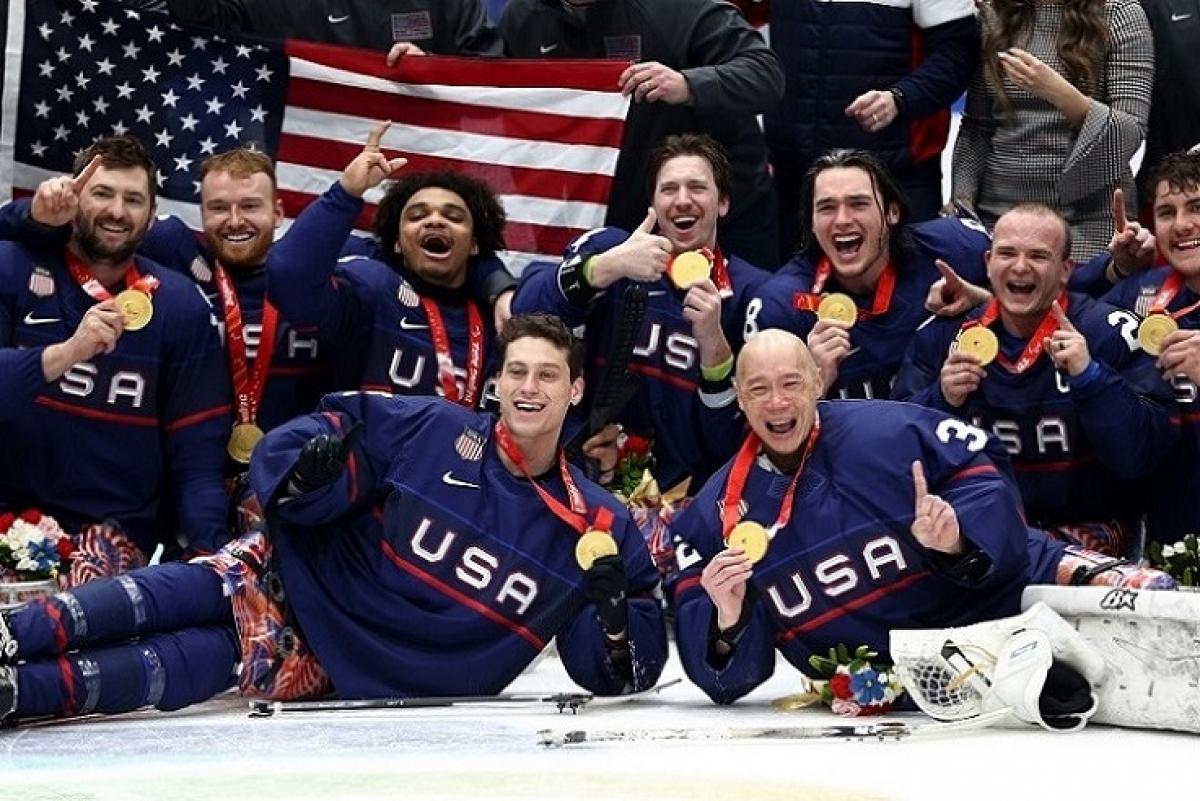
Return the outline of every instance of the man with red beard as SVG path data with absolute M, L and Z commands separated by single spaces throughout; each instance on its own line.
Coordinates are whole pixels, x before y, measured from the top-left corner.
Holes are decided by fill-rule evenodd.
M 665 490 L 690 477 L 693 491 L 729 456 L 743 426 L 734 403 L 730 379 L 734 355 L 743 343 L 742 323 L 748 301 L 769 274 L 722 249 L 717 238 L 718 222 L 729 210 L 732 181 L 728 162 L 716 141 L 705 135 L 683 134 L 667 137 L 649 156 L 652 204 L 642 225 L 631 233 L 614 227 L 589 231 L 569 245 L 562 263 L 530 267 L 523 276 L 513 303 L 514 314 L 546 310 L 574 325 L 587 324 L 589 379 L 594 390 L 611 354 L 606 351 L 621 320 L 621 306 L 628 291 L 646 292 L 646 310 L 628 368 L 639 377 L 642 385 L 617 418 L 627 431 L 653 439 L 654 475 Z M 604 470 L 615 464 L 615 449 L 606 447 L 614 428 L 584 443 L 584 452 L 599 459 Z
M 971 219 L 945 218 L 907 226 L 907 202 L 898 182 L 877 155 L 863 150 L 833 150 L 816 160 L 806 174 L 801 202 L 801 251 L 762 288 L 747 309 L 746 337 L 766 328 L 783 328 L 805 340 L 819 368 L 827 398 L 887 399 L 911 336 L 928 316 L 924 305 L 929 286 L 940 277 L 938 262 L 954 266 L 965 280 L 980 283 L 984 278 L 983 257 L 989 239 L 981 224 Z
M 1169 418 L 1176 412 L 1169 388 L 1138 341 L 1138 319 L 1129 312 L 1065 289 L 1072 267 L 1069 226 L 1056 210 L 1040 204 L 1022 204 L 998 218 L 986 264 L 995 298 L 958 318 L 941 318 L 916 333 L 892 397 L 947 411 L 996 435 L 1009 451 L 1029 522 L 1059 538 L 1118 557 L 1125 552 L 1133 525 L 1146 506 L 1145 488 L 1140 484 L 1175 447 L 1178 431 Z
M 1136 275 L 1119 284 L 1104 299 L 1118 306 L 1135 311 L 1144 318 L 1139 329 L 1139 344 L 1155 358 L 1163 377 L 1173 386 L 1182 424 L 1182 441 L 1174 459 L 1167 462 L 1154 480 L 1147 528 L 1149 538 L 1171 544 L 1186 534 L 1200 531 L 1200 474 L 1200 331 L 1200 151 L 1173 154 L 1165 158 L 1152 175 L 1153 198 L 1152 205 L 1155 236 L 1169 264 Z
M 169 493 L 187 549 L 213 551 L 227 540 L 221 470 L 225 440 L 229 430 L 230 390 L 210 307 L 187 280 L 134 253 L 151 223 L 155 205 L 155 166 L 135 138 L 115 137 L 98 141 L 76 160 L 76 177 L 51 178 L 40 186 L 32 201 L 32 217 L 50 226 L 70 225 L 69 239 L 39 247 L 0 242 L 0 432 L 9 456 L 0 463 L 0 511 L 35 507 L 55 517 L 78 542 L 68 579 L 71 584 L 144 565 L 160 542 L 174 548 L 175 530 L 163 530 Z

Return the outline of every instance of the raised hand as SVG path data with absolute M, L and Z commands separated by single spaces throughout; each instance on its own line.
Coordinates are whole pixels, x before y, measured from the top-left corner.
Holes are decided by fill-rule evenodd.
M 1163 372 L 1164 378 L 1169 381 L 1175 376 L 1181 374 L 1186 375 L 1194 384 L 1200 384 L 1200 330 L 1190 329 L 1182 329 L 1172 333 L 1163 340 L 1162 349 L 1156 364 Z
M 123 331 L 124 317 L 113 298 L 93 305 L 85 313 L 74 333 L 66 341 L 44 348 L 42 359 L 43 377 L 48 381 L 55 381 L 74 365 L 80 362 L 89 360 L 100 354 L 112 353 Z
M 1014 47 L 998 53 L 1001 68 L 1013 83 L 1032 94 L 1058 107 L 1066 94 L 1079 92 L 1064 77 L 1036 56 L 1023 49 Z
M 747 583 L 753 572 L 753 565 L 741 548 L 727 548 L 715 556 L 705 567 L 701 575 L 700 583 L 714 604 L 717 614 L 717 628 L 723 631 L 731 628 L 740 620 L 746 596 Z
M 950 353 L 940 369 L 939 382 L 942 395 L 950 407 L 961 408 L 971 394 L 977 390 L 986 376 L 986 368 L 982 366 L 977 356 L 961 352 L 956 349 Z
M 381 151 L 381 140 L 392 124 L 389 120 L 377 126 L 369 133 L 364 148 L 346 167 L 340 180 L 343 190 L 355 197 L 362 197 L 368 190 L 377 186 L 407 163 L 407 159 L 403 158 L 388 159 Z
M 1074 377 L 1079 375 L 1087 368 L 1091 361 L 1090 353 L 1085 339 L 1069 320 L 1056 300 L 1052 305 L 1051 312 L 1057 321 L 1059 326 L 1052 336 L 1045 339 L 1043 345 L 1058 369 L 1066 371 L 1069 376 Z
M 711 367 L 721 363 L 733 356 L 731 348 L 721 326 L 722 299 L 719 292 L 711 279 L 706 279 L 689 287 L 683 301 L 683 315 L 691 324 L 693 334 L 699 345 L 701 365 Z
M 303 494 L 333 483 L 341 476 L 351 455 L 361 438 L 363 426 L 361 422 L 356 422 L 343 438 L 333 434 L 319 434 L 308 441 L 302 450 L 290 475 L 290 482 L 297 492 Z
M 1114 190 L 1111 207 L 1114 227 L 1114 233 L 1108 246 L 1117 278 L 1125 277 L 1140 269 L 1146 269 L 1155 265 L 1157 253 L 1157 243 L 1153 234 L 1137 222 L 1127 219 L 1126 205 L 1123 192 L 1119 187 Z
M 965 550 L 956 513 L 951 505 L 940 497 L 929 493 L 928 486 L 921 461 L 913 461 L 911 465 L 915 497 L 914 518 L 910 530 L 913 535 L 922 546 L 928 549 L 953 555 L 962 554 Z
M 78 176 L 61 176 L 45 180 L 39 185 L 31 202 L 30 214 L 33 220 L 43 225 L 56 227 L 68 224 L 74 220 L 84 188 L 101 164 L 101 157 L 97 154 Z
M 603 289 L 623 278 L 644 282 L 657 281 L 666 269 L 672 248 L 669 239 L 652 233 L 657 223 L 657 216 L 653 208 L 649 208 L 646 218 L 623 243 L 591 259 L 589 283 L 596 289 Z
M 991 298 L 991 294 L 985 289 L 962 279 L 948 263 L 940 259 L 935 259 L 935 265 L 941 275 L 930 287 L 927 293 L 925 304 L 927 310 L 940 316 L 952 317 L 960 315 Z
M 824 393 L 837 381 L 841 362 L 851 354 L 852 348 L 849 324 L 834 320 L 818 320 L 807 337 L 807 345 L 819 370 Z

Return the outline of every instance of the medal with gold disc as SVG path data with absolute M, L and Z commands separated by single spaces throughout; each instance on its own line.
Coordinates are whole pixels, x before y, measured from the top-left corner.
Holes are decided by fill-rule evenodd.
M 255 447 L 264 436 L 264 432 L 255 423 L 239 423 L 233 427 L 227 446 L 227 453 L 235 461 L 241 464 L 248 464 Z
M 125 331 L 136 331 L 146 328 L 153 316 L 153 304 L 150 295 L 142 290 L 130 288 L 122 291 L 116 295 L 115 301 L 123 316 L 123 326 Z
M 598 559 L 607 556 L 617 555 L 619 551 L 616 541 L 609 531 L 593 528 L 589 528 L 577 541 L 575 549 L 575 558 L 580 567 L 584 570 L 589 570 Z
M 962 330 L 957 338 L 957 351 L 976 357 L 982 366 L 987 366 L 996 358 L 999 352 L 999 342 L 995 333 L 990 329 L 982 325 L 978 325 Z
M 672 281 L 677 288 L 685 289 L 710 277 L 714 260 L 707 250 L 694 250 L 681 253 L 674 257 L 668 269 Z
M 1178 323 L 1169 314 L 1156 313 L 1148 316 L 1142 321 L 1138 329 L 1138 340 L 1145 352 L 1152 356 L 1160 356 L 1163 341 L 1171 334 L 1179 329 Z
M 770 541 L 766 528 L 759 523 L 751 521 L 742 521 L 737 524 L 730 533 L 727 543 L 730 548 L 741 548 L 751 563 L 758 563 L 765 555 L 769 547 Z
M 856 323 L 858 316 L 857 307 L 852 298 L 842 293 L 830 293 L 822 298 L 817 308 L 818 319 L 841 322 L 851 327 Z

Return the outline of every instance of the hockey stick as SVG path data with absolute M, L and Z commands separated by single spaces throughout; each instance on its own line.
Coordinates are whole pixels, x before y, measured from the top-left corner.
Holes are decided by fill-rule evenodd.
M 634 283 L 625 289 L 616 314 L 616 319 L 609 338 L 606 364 L 592 394 L 588 424 L 582 432 L 585 438 L 600 431 L 617 417 L 639 388 L 639 380 L 629 369 L 629 363 L 645 318 L 648 296 L 645 286 Z
M 285 713 L 444 708 L 461 706 L 516 705 L 553 705 L 559 713 L 569 711 L 573 714 L 585 706 L 622 702 L 659 693 L 663 690 L 680 683 L 681 679 L 674 679 L 639 692 L 615 696 L 598 696 L 585 692 L 536 692 L 508 693 L 486 696 L 459 696 L 340 700 L 296 701 L 274 701 L 258 699 L 249 701 L 250 717 L 268 717 Z
M 801 726 L 736 727 L 717 729 L 646 729 L 586 731 L 578 730 L 559 732 L 545 730 L 539 731 L 539 744 L 549 747 L 601 742 L 636 742 L 681 740 L 685 741 L 746 740 L 798 740 L 821 739 L 862 740 L 900 740 L 917 737 L 942 736 L 992 726 L 1010 711 L 1006 708 L 964 720 L 946 723 L 939 722 L 911 724 L 903 721 L 886 721 L 869 723 Z

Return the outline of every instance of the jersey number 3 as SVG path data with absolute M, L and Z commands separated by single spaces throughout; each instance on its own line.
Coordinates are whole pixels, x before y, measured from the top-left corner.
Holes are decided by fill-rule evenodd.
M 955 419 L 945 419 L 938 424 L 935 433 L 939 441 L 945 444 L 949 444 L 954 440 L 963 441 L 968 452 L 974 453 L 983 449 L 987 442 L 987 435 L 982 429 Z

